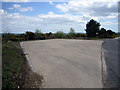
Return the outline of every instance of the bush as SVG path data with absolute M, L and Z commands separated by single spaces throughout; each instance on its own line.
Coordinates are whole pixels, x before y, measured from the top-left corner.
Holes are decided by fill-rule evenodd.
M 28 40 L 34 40 L 35 38 L 35 34 L 32 32 L 27 31 L 26 33 L 27 39 Z
M 53 36 L 52 32 L 51 32 L 44 34 L 44 35 L 46 39 L 52 39 L 53 37 Z
M 27 35 L 23 33 L 24 34 L 20 34 L 20 36 L 22 39 L 23 40 L 27 40 Z
M 86 37 L 86 34 L 78 33 L 74 35 L 77 37 Z
M 13 35 L 9 33 L 4 33 L 2 36 L 3 40 L 7 42 L 7 41 L 11 40 L 10 39 Z
M 58 31 L 54 34 L 54 38 L 64 38 L 66 36 L 64 32 L 62 31 Z
M 16 36 L 12 37 L 9 39 L 12 41 L 23 41 L 25 39 L 22 37 L 14 37 Z
M 102 29 L 98 31 L 98 37 L 101 38 L 106 38 L 107 33 L 106 30 L 107 29 L 101 28 Z

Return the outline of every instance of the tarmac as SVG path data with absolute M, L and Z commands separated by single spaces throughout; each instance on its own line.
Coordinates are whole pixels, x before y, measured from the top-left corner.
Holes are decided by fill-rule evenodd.
M 105 88 L 120 88 L 120 84 L 119 80 L 120 76 L 119 71 L 120 73 L 119 69 L 120 63 L 119 59 L 120 55 L 119 50 L 120 52 L 119 42 L 120 44 L 120 38 L 115 38 L 117 39 L 107 39 L 103 41 L 102 45 L 104 56 L 104 60 L 103 58 L 104 62 L 105 60 L 106 70 L 103 71 L 103 83 Z
M 102 79 L 103 79 L 102 74 L 101 54 L 101 52 L 102 40 L 84 40 L 66 39 L 51 39 L 49 40 L 43 40 L 29 41 L 21 42 L 22 45 L 25 52 L 34 71 L 35 72 L 39 74 L 42 74 L 45 81 L 45 88 L 103 88 L 103 84 Z

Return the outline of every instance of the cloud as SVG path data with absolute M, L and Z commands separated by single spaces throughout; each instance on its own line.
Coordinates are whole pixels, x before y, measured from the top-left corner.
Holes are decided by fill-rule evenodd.
M 26 8 L 20 8 L 20 11 L 23 12 L 32 11 L 34 9 L 32 7 L 28 7 Z
M 2 20 L 3 18 L 3 31 L 5 31 L 8 27 L 10 30 L 10 32 L 15 32 L 13 33 L 20 32 L 25 32 L 27 30 L 33 31 L 37 28 L 43 30 L 43 32 L 48 32 L 48 30 L 54 32 L 58 31 L 59 30 L 64 30 L 64 32 L 69 32 L 70 27 L 76 28 L 74 29 L 77 31 L 79 31 L 78 27 L 82 26 L 80 27 L 83 28 L 85 23 L 88 21 L 83 20 L 81 16 L 74 16 L 69 14 L 65 14 L 61 15 L 53 13 L 54 12 L 50 12 L 47 14 L 41 14 L 37 16 L 26 16 L 19 13 L 15 13 L 11 14 L 10 13 L 4 14 Z
M 116 13 L 114 13 L 110 15 L 105 17 L 104 16 L 100 18 L 103 19 L 114 19 L 118 18 L 118 14 Z
M 49 1 L 49 4 L 54 5 L 52 1 Z
M 118 25 L 118 22 L 112 21 L 113 22 L 107 21 L 101 23 L 104 25 Z
M 52 12 L 48 12 L 48 14 L 53 14 L 51 15 L 55 14 Z
M 3 14 L 4 14 L 4 10 L 2 9 L 0 9 L 0 13 Z
M 110 6 L 109 7 L 109 3 L 107 6 L 107 4 L 100 6 L 95 6 L 89 7 L 88 11 L 89 10 L 91 10 L 90 15 L 99 16 L 108 16 L 114 13 L 118 13 L 118 9 L 117 4 L 118 3 L 114 4 Z M 99 2 L 99 4 L 100 4 L 100 3 Z
M 29 2 L 31 0 L 2 0 L 2 2 Z
M 17 13 L 12 13 L 14 14 L 9 14 L 8 13 L 7 18 L 11 18 L 12 17 L 16 19 L 19 19 L 23 17 L 19 15 L 21 14 Z
M 23 12 L 32 11 L 34 9 L 32 7 L 28 7 L 24 8 L 20 6 L 22 5 L 16 4 L 14 4 L 13 7 L 7 8 L 10 9 L 15 9 L 21 11 L 19 12 Z
M 11 8 L 7 8 L 10 10 L 13 10 L 12 6 Z
M 15 4 L 14 3 L 13 8 L 19 8 L 22 7 L 18 4 Z
M 7 13 L 5 10 L 1 9 L 0 10 L 0 15 L 6 15 Z
M 117 2 L 119 0 L 109 0 L 111 1 L 105 0 L 88 0 L 90 1 L 84 0 L 71 0 L 66 4 L 67 3 L 58 4 L 57 3 L 56 8 L 58 8 L 61 12 L 75 14 L 80 14 L 85 15 L 87 14 L 92 17 L 107 17 L 119 12 L 117 11 L 118 7 Z
M 83 16 L 78 15 L 64 14 L 61 15 L 57 14 L 52 13 L 54 12 L 50 12 L 46 15 L 44 15 L 40 14 L 39 17 L 39 18 L 44 20 L 45 22 L 50 21 L 51 23 L 49 24 L 55 24 L 59 23 L 57 24 L 66 23 L 84 23 L 88 21 L 86 20 L 83 18 L 82 19 Z
M 42 30 L 42 32 L 47 32 L 52 31 L 50 32 L 55 32 L 59 30 L 63 30 L 65 32 L 69 32 L 70 27 L 72 27 L 74 28 L 76 32 L 86 32 L 84 31 L 86 23 L 91 19 L 93 19 L 97 20 L 97 21 L 102 23 L 102 26 L 106 26 L 103 28 L 110 29 L 114 30 L 115 27 L 117 27 L 117 21 L 115 21 L 117 16 L 116 8 L 117 8 L 116 2 L 99 2 L 99 3 L 94 0 L 90 2 L 89 0 L 88 2 L 82 1 L 84 2 L 77 1 L 73 0 L 75 1 L 70 1 L 67 3 L 57 4 L 56 7 L 63 12 L 65 13 L 63 14 L 57 14 L 53 12 L 48 12 L 48 14 L 41 14 L 37 16 L 28 16 L 18 13 L 7 13 L 6 11 L 2 10 L 0 10 L 0 14 L 1 12 L 3 16 L 3 30 L 6 30 L 8 26 L 12 33 L 13 32 L 24 32 L 27 30 L 33 31 L 37 28 Z M 31 11 L 34 9 L 31 7 L 23 7 L 18 4 L 12 6 L 14 7 L 9 7 L 18 10 L 21 12 Z M 116 31 L 118 30 L 116 29 L 115 29 Z M 110 21 L 107 20 L 109 19 Z

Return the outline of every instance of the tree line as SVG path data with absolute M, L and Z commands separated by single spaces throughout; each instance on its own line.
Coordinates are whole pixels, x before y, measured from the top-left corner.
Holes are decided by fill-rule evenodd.
M 18 34 L 4 33 L 2 36 L 3 41 L 7 41 L 9 40 L 14 41 L 18 41 L 33 40 L 37 40 L 52 39 L 58 38 L 71 39 L 81 39 L 96 38 L 114 38 L 120 36 L 120 34 L 118 34 L 114 32 L 111 30 L 107 30 L 103 28 L 100 29 L 100 23 L 99 23 L 96 21 L 92 19 L 86 24 L 86 30 L 85 28 L 86 33 L 75 33 L 75 30 L 71 27 L 69 32 L 70 33 L 66 34 L 62 31 L 58 31 L 55 33 L 50 32 L 48 33 L 42 33 L 41 30 L 36 29 L 35 32 L 27 31 L 26 32 L 22 34 Z
M 41 30 L 36 29 L 35 32 L 27 31 L 26 32 L 22 34 L 18 34 L 4 33 L 2 36 L 3 41 L 8 41 L 9 40 L 14 41 L 18 41 L 33 40 L 38 40 L 53 39 L 57 38 L 66 39 L 70 39 L 81 38 L 85 38 L 86 36 L 86 34 L 82 33 L 75 33 L 75 30 L 72 28 L 70 28 L 70 30 L 68 34 L 67 34 L 62 31 L 58 31 L 55 33 L 50 32 L 48 33 L 42 33 Z

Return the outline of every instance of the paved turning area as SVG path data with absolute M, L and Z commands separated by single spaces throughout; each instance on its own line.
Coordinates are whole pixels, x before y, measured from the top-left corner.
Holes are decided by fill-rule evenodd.
M 30 41 L 22 42 L 23 47 L 32 65 L 34 71 L 39 74 L 42 74 L 45 80 L 45 87 L 48 88 L 102 88 L 102 82 L 101 63 L 101 47 L 102 41 L 100 40 L 83 40 L 65 39 L 49 39 L 51 40 L 46 40 Z

